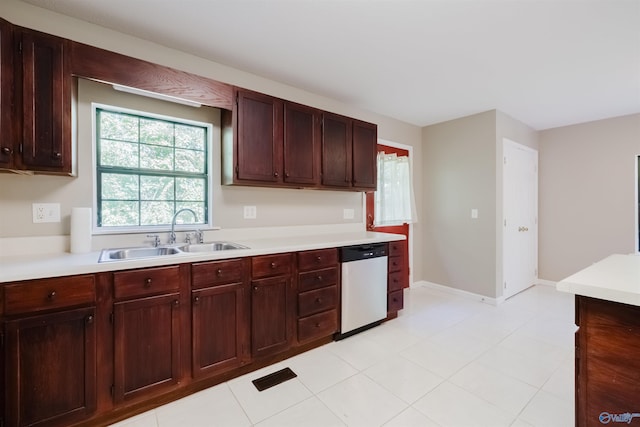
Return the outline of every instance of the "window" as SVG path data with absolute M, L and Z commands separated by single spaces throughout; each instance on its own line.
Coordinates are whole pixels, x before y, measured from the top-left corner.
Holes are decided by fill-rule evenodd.
M 197 215 L 197 220 L 184 217 L 189 223 L 207 224 L 209 209 L 208 149 L 211 125 L 110 107 L 95 105 L 96 151 L 96 190 L 97 227 L 103 230 L 129 228 L 137 229 L 165 227 L 170 224 L 174 213 L 183 208 L 191 208 Z
M 396 225 L 414 222 L 416 218 L 414 210 L 413 194 L 409 158 L 406 156 L 397 156 L 395 153 L 389 154 L 380 151 L 377 156 L 378 180 L 377 189 L 374 195 L 375 199 L 375 225 L 381 226 L 390 225 Z

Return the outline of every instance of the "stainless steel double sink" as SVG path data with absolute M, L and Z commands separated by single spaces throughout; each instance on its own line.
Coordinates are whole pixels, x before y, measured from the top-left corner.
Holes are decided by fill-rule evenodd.
M 98 262 L 106 262 L 124 260 L 128 260 L 169 256 L 188 253 L 201 253 L 240 249 L 250 249 L 246 246 L 231 242 L 215 242 L 188 244 L 179 244 L 154 247 L 139 247 L 119 248 L 103 249 Z

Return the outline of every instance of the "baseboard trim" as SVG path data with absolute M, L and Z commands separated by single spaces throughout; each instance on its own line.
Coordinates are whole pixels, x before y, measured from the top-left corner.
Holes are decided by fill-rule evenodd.
M 536 279 L 536 284 L 547 286 L 557 287 L 556 286 L 557 282 L 543 279 Z
M 493 298 L 478 294 L 463 290 L 426 281 L 418 281 L 413 284 L 412 287 L 425 287 L 448 294 L 451 294 L 464 297 L 485 303 L 491 305 L 496 306 L 504 302 L 505 297 Z

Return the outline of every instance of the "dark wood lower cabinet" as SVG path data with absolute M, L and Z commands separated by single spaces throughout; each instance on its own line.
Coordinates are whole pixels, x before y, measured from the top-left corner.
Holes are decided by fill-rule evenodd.
M 599 426 L 610 424 L 640 425 L 640 307 L 580 296 L 576 296 L 576 323 L 579 327 L 576 336 L 575 362 L 576 366 L 576 426 Z
M 291 346 L 293 337 L 293 324 L 291 293 L 291 276 L 279 276 L 275 277 L 252 281 L 251 286 L 251 326 L 252 356 L 261 357 L 275 354 L 286 350 Z
M 180 376 L 180 299 L 178 293 L 135 299 L 114 304 L 114 374 L 114 402 L 120 402 L 159 392 L 178 383 Z
M 246 286 L 242 283 L 231 283 L 192 291 L 192 342 L 193 348 L 192 361 L 193 377 L 197 378 L 227 371 L 240 366 L 248 362 L 248 298 Z
M 66 425 L 89 417 L 96 409 L 96 339 L 95 308 L 91 307 L 23 318 L 6 322 L 6 387 L 8 391 L 6 409 L 6 426 L 49 426 Z

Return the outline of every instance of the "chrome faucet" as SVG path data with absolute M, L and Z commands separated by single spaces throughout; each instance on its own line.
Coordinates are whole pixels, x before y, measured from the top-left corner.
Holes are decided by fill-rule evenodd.
M 194 222 L 198 221 L 196 213 L 191 209 L 189 208 L 185 208 L 178 210 L 174 215 L 172 219 L 171 226 L 171 231 L 169 237 L 168 243 L 173 245 L 176 241 L 175 226 L 177 216 L 181 213 L 185 211 L 191 212 L 194 218 Z

